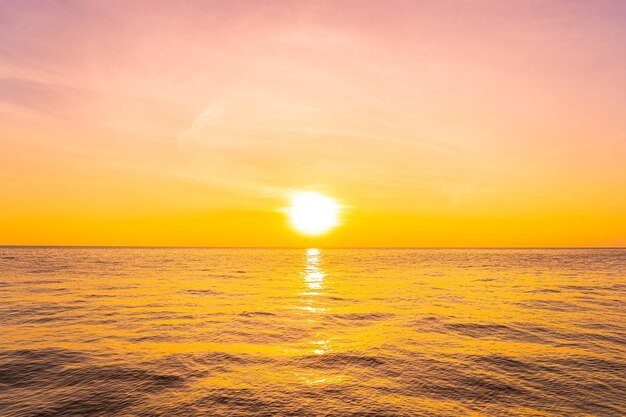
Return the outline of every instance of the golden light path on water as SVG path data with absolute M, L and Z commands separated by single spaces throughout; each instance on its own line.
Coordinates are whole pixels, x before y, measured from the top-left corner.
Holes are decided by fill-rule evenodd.
M 320 257 L 321 251 L 316 248 L 308 248 L 305 253 L 305 264 L 303 272 L 301 274 L 306 285 L 305 290 L 300 293 L 303 298 L 304 305 L 303 310 L 311 313 L 311 317 L 307 318 L 308 323 L 313 324 L 318 323 L 325 312 L 324 307 L 316 307 L 316 297 L 323 296 L 324 280 L 326 275 L 320 267 Z M 323 372 L 315 371 L 311 371 L 301 376 L 301 380 L 307 384 L 321 384 L 327 382 L 329 378 Z M 323 339 L 310 341 L 312 345 L 311 352 L 316 355 L 322 355 L 326 353 L 330 350 L 330 339 Z M 321 336 L 319 332 L 316 336 Z
M 313 291 L 320 290 L 323 288 L 325 273 L 319 268 L 320 258 L 320 250 L 315 248 L 306 249 L 305 261 L 306 259 L 306 265 L 303 274 L 304 278 L 309 289 Z M 308 294 L 313 295 L 320 294 L 315 292 L 310 293 L 304 293 L 304 296 Z
M 91 415 L 333 416 L 380 415 L 501 416 L 626 415 L 626 353 L 626 250 L 496 249 L 491 250 L 360 249 L 29 248 L 0 248 L 0 312 L 2 331 L 0 342 L 0 416 L 18 417 L 34 415 Z

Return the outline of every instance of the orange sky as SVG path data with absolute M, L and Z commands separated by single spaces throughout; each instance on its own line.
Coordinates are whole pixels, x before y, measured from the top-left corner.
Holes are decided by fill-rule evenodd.
M 252 2 L 4 1 L 0 10 L 0 244 L 71 245 L 330 246 L 626 246 L 626 3 L 621 1 L 355 1 L 266 1 Z M 343 204 L 342 226 L 320 238 L 306 238 L 290 229 L 283 212 L 289 193 L 311 189 L 334 197 Z

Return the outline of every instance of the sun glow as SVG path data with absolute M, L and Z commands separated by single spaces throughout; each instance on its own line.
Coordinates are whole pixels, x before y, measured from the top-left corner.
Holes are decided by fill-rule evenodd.
M 332 199 L 319 193 L 307 191 L 298 193 L 292 196 L 291 200 L 291 204 L 287 211 L 290 221 L 293 227 L 300 232 L 309 235 L 319 235 L 329 231 L 338 224 L 339 205 Z

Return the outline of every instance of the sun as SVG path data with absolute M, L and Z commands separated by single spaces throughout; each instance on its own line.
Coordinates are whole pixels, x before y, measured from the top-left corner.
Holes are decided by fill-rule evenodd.
M 337 226 L 338 222 L 339 206 L 336 201 L 331 198 L 319 193 L 310 191 L 295 193 L 291 198 L 291 205 L 288 207 L 287 212 L 291 225 L 301 233 L 313 236 L 325 233 Z

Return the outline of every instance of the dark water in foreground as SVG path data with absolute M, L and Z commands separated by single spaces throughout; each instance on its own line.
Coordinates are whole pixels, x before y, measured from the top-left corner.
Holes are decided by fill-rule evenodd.
M 32 248 L 0 248 L 0 416 L 96 415 L 327 416 L 584 416 L 626 416 L 626 250 L 318 250 Z

